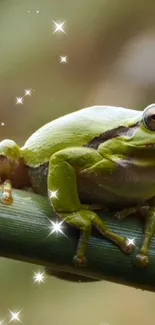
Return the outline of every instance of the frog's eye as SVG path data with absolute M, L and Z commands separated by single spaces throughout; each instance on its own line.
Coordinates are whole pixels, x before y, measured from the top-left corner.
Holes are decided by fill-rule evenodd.
M 142 120 L 146 128 L 152 131 L 155 131 L 155 104 L 151 104 L 153 105 L 149 105 L 148 108 L 147 106 L 143 113 Z

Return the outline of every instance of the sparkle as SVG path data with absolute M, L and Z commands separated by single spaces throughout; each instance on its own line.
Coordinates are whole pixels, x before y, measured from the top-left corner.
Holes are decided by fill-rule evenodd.
M 39 14 L 39 10 L 37 10 L 36 13 Z
M 23 104 L 23 97 L 16 97 L 16 104 Z
M 60 56 L 60 63 L 67 63 L 67 56 Z
M 35 276 L 34 274 L 34 283 L 37 282 L 39 283 L 44 282 L 45 277 L 44 276 L 44 271 L 43 273 L 39 272 L 38 273 L 34 272 Z
M 51 227 L 51 231 L 49 235 L 53 234 L 54 233 L 59 233 L 64 234 L 62 230 L 62 227 L 63 221 L 59 222 L 55 221 L 57 222 L 53 222 L 51 219 L 50 221 L 52 225 Z
M 28 10 L 28 13 L 30 13 L 30 10 Z
M 47 238 L 54 233 L 58 234 L 59 233 L 63 234 L 66 238 L 68 238 L 64 233 L 62 230 L 63 228 L 62 224 L 63 224 L 65 220 L 64 220 L 60 222 L 56 221 L 57 222 L 53 222 L 53 221 L 49 219 L 50 224 L 51 222 L 50 232 L 49 234 L 45 239 Z
M 57 195 L 58 190 L 53 191 L 49 190 L 49 198 L 58 198 Z
M 20 321 L 18 322 L 22 323 L 19 317 L 19 315 L 22 310 L 21 310 L 18 312 L 13 312 L 9 310 L 10 313 L 12 317 L 11 318 L 9 322 L 9 323 L 13 321 Z
M 129 239 L 128 237 L 127 239 L 127 246 L 131 245 L 135 246 L 135 241 L 134 243 L 135 239 L 136 238 Z
M 58 23 L 54 21 L 52 22 L 55 24 L 55 28 L 53 34 L 56 32 L 59 32 L 57 31 L 65 33 L 67 35 L 65 32 L 63 27 L 65 23 L 65 21 L 60 23 Z
M 30 96 L 31 94 L 31 89 L 25 89 L 25 96 L 28 96 L 26 95 Z
M 3 122 L 1 122 L 1 126 L 5 126 L 5 123 Z

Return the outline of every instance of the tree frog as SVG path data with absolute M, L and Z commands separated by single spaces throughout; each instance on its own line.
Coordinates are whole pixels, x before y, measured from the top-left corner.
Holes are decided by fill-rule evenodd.
M 106 106 L 96 106 L 88 107 L 61 117 L 48 123 L 32 134 L 21 148 L 12 140 L 5 139 L 0 142 L 0 175 L 3 186 L 2 203 L 11 205 L 13 200 L 11 192 L 12 188 L 23 189 L 28 186 L 40 195 L 47 195 L 52 208 L 60 218 L 70 225 L 79 229 L 81 234 L 73 261 L 79 265 L 86 265 L 86 257 L 87 243 L 94 226 L 103 236 L 117 244 L 124 252 L 129 253 L 133 252 L 134 246 L 127 238 L 111 231 L 94 210 L 103 207 L 117 211 L 116 216 L 121 219 L 139 211 L 146 205 L 147 222 L 144 241 L 140 251 L 136 258 L 137 265 L 144 267 L 150 262 L 148 256 L 150 243 L 155 230 L 155 103 L 140 111 L 120 107 Z

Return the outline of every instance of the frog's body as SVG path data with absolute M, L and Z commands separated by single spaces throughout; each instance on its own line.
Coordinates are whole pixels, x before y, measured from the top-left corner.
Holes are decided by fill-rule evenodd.
M 124 210 L 122 215 L 127 215 L 149 202 L 150 206 L 149 213 L 154 215 L 155 211 L 153 202 L 155 195 L 155 106 L 151 105 L 143 112 L 118 107 L 100 106 L 90 107 L 62 117 L 47 124 L 34 133 L 26 142 L 24 146 L 20 148 L 14 143 L 9 140 L 5 140 L 0 143 L 0 156 L 7 158 L 6 168 L 0 168 L 0 174 L 2 179 L 9 178 L 15 188 L 16 186 L 16 175 L 20 165 L 20 172 L 26 175 L 27 184 L 31 185 L 34 191 L 43 195 L 48 195 L 50 201 L 53 208 L 65 221 L 81 230 L 82 234 L 77 251 L 76 262 L 81 263 L 85 263 L 85 253 L 87 242 L 91 232 L 92 225 L 96 227 L 101 233 L 119 245 L 124 251 L 129 252 L 133 250 L 133 245 L 128 245 L 127 240 L 110 231 L 96 213 L 90 210 L 90 204 L 101 204 L 107 207 L 128 207 L 129 209 Z M 150 236 L 147 231 L 147 235 L 143 246 L 141 252 L 137 259 L 142 265 L 147 264 L 148 260 L 148 248 L 150 241 Z M 16 167 L 10 167 L 7 162 L 11 160 L 16 162 Z M 18 179 L 18 187 L 23 187 L 24 181 L 20 184 Z M 82 203 L 86 203 L 83 207 Z
M 123 160 L 118 163 L 116 171 L 109 175 L 107 180 L 106 177 L 99 175 L 98 176 L 94 173 L 88 173 L 82 170 L 76 173 L 77 177 L 78 192 L 79 196 L 81 202 L 94 203 L 103 205 L 113 209 L 126 207 L 143 204 L 149 199 L 154 196 L 155 190 L 155 166 L 152 168 L 148 168 L 147 176 L 144 172 L 144 166 L 137 167 L 134 161 L 128 162 Z M 31 182 L 31 186 L 36 193 L 47 196 L 48 192 L 47 184 L 48 174 L 48 169 L 49 163 L 44 163 L 37 167 L 28 167 L 29 174 Z
M 21 149 L 25 164 L 30 167 L 29 171 L 33 187 L 38 194 L 47 195 L 47 187 L 48 165 L 50 159 L 53 154 L 63 149 L 74 147 L 86 147 L 96 149 L 109 139 L 113 138 L 122 133 L 126 134 L 129 128 L 132 129 L 142 116 L 142 112 L 127 109 L 119 107 L 99 106 L 90 107 L 62 117 L 47 124 L 38 130 L 29 138 Z M 77 172 L 77 179 L 80 199 L 85 201 L 111 205 L 117 204 L 121 207 L 123 205 L 142 203 L 154 195 L 155 191 L 155 168 L 148 168 L 146 176 L 146 166 L 137 166 L 134 156 L 131 161 L 120 159 L 117 163 L 117 168 L 112 174 L 107 177 L 102 177 L 94 173 L 88 174 L 84 171 Z M 135 182 L 135 192 L 132 190 Z
M 54 153 L 65 148 L 72 147 L 76 147 L 87 146 L 94 138 L 98 137 L 106 132 L 117 128 L 121 126 L 128 127 L 132 125 L 140 119 L 142 112 L 127 109 L 119 107 L 99 106 L 93 106 L 78 111 L 61 117 L 55 120 L 48 123 L 32 134 L 21 149 L 23 153 L 24 159 L 27 165 L 34 167 L 39 166 L 45 162 L 49 161 L 49 160 Z

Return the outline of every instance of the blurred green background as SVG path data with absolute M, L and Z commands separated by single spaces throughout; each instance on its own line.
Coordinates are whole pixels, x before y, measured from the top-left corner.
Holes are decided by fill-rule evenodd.
M 52 0 L 31 0 L 0 0 L 0 139 L 11 138 L 22 145 L 30 134 L 45 123 L 57 117 L 84 107 L 99 104 L 106 104 L 141 109 L 155 101 L 155 2 L 151 0 L 144 1 L 140 0 L 94 0 Z M 8 323 L 10 314 L 8 310 L 17 311 L 23 308 L 21 312 L 21 320 L 24 324 L 35 325 L 49 324 L 60 325 L 115 325 L 146 324 L 155 325 L 154 314 L 155 294 L 105 282 L 88 284 L 70 283 L 50 277 L 43 283 L 39 284 L 33 283 L 33 271 L 43 270 L 33 265 L 1 259 L 0 264 L 0 321 L 5 318 L 4 324 Z M 64 25 L 65 33 L 53 33 L 54 27 L 52 20 L 59 22 L 66 21 Z M 24 97 L 23 105 L 16 105 L 16 97 L 22 97 L 25 89 L 33 89 L 31 96 Z M 60 56 L 68 56 L 68 63 L 60 63 Z

